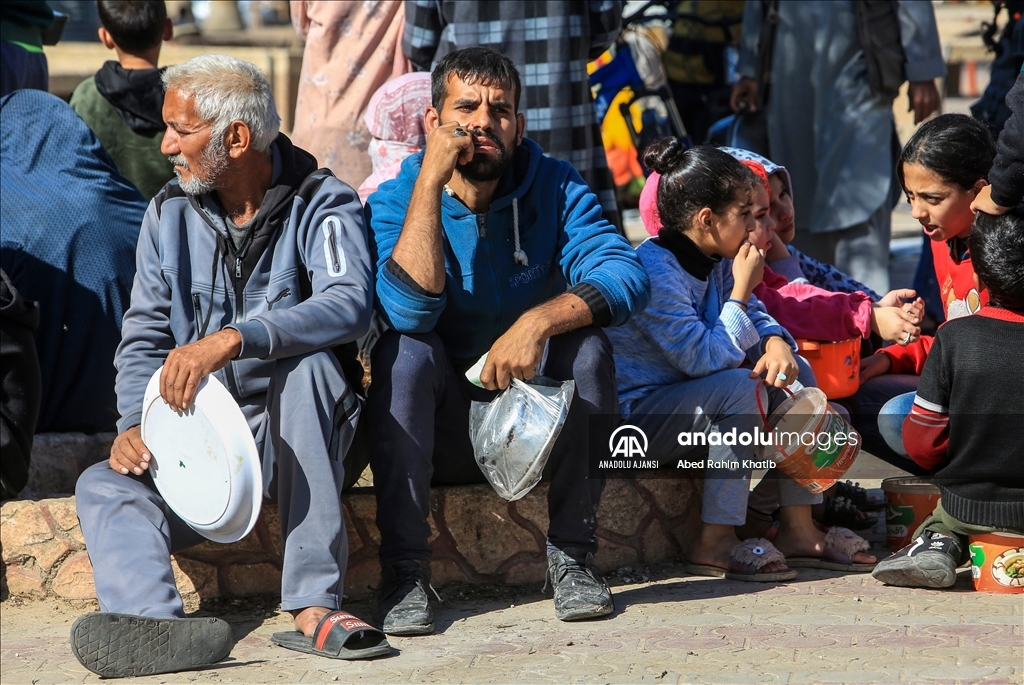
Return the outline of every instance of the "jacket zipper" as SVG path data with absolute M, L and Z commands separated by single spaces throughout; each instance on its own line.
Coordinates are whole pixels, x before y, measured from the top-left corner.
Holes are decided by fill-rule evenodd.
M 233 317 L 233 322 L 238 324 L 243 303 L 243 299 L 239 281 L 242 275 L 242 268 L 241 259 L 236 256 L 235 263 L 235 279 L 233 285 L 235 293 L 235 311 Z M 236 395 L 240 394 L 234 372 L 234 360 L 228 362 L 226 372 L 230 387 L 234 390 Z
M 193 293 L 193 302 L 195 314 L 196 325 L 197 333 L 202 322 L 201 307 L 201 302 L 200 297 L 198 293 Z
M 327 225 L 329 233 L 329 245 L 334 274 L 340 272 L 340 261 L 337 249 L 335 229 L 335 225 L 334 221 L 328 221 Z
M 483 249 L 486 251 L 487 262 L 492 265 L 489 271 L 491 277 L 494 283 L 497 284 L 497 275 L 494 269 L 491 260 L 491 246 L 489 240 L 482 240 Z M 500 288 L 494 287 L 495 304 L 494 308 L 495 314 L 495 320 L 499 326 L 502 319 L 501 310 L 501 301 Z M 486 226 L 486 214 L 476 214 L 476 218 L 478 226 L 478 234 L 480 238 L 486 238 L 487 233 Z

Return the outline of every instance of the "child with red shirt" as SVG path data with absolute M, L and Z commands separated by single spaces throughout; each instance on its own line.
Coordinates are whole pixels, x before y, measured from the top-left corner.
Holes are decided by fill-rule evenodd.
M 995 153 L 995 146 L 985 125 L 969 116 L 958 114 L 946 114 L 924 123 L 904 146 L 896 171 L 914 216 L 921 224 L 925 235 L 930 239 L 936 274 L 946 321 L 977 313 L 987 301 L 987 293 L 978 289 L 973 280 L 974 271 L 967 243 L 974 219 L 971 204 L 985 186 Z M 866 446 L 872 453 L 915 473 L 928 473 L 908 458 L 899 439 L 900 426 L 909 408 L 933 340 L 933 336 L 922 336 L 904 346 L 890 346 L 862 359 L 860 373 L 861 387 L 855 395 L 843 401 L 856 419 L 854 424 L 864 437 Z M 885 439 L 880 443 L 873 438 L 879 435 Z
M 976 289 L 989 295 L 989 302 L 974 315 L 951 321 L 940 328 L 931 345 L 911 412 L 903 424 L 903 443 L 910 456 L 922 467 L 934 470 L 934 480 L 942 493 L 935 511 L 923 522 L 911 544 L 877 565 L 872 575 L 886 584 L 915 587 L 949 587 L 955 583 L 957 566 L 967 560 L 967 536 L 993 532 L 1024 534 L 1024 394 L 1020 390 L 1024 385 L 1024 209 L 1019 208 L 1001 216 L 978 215 L 968 242 L 976 275 Z
M 967 244 L 974 218 L 970 203 L 987 184 L 986 178 L 995 154 L 995 147 L 987 128 L 977 120 L 963 114 L 946 114 L 924 123 L 905 146 L 897 166 L 897 174 L 911 207 L 912 216 L 921 223 L 925 234 L 930 238 L 936 273 L 947 321 L 979 312 L 988 297 L 975 287 L 974 272 Z M 920 375 L 933 340 L 932 336 L 922 336 L 918 342 L 899 347 L 887 347 L 862 361 L 861 382 L 881 374 L 905 374 Z

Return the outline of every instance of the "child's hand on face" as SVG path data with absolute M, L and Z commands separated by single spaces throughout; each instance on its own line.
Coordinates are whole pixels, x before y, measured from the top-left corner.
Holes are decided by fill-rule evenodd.
M 744 243 L 737 254 L 733 261 L 732 270 L 734 285 L 732 298 L 747 301 L 754 289 L 763 280 L 765 264 L 764 253 L 749 243 Z

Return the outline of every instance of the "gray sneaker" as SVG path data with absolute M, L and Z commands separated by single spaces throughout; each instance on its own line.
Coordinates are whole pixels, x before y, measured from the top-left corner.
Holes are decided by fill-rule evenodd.
M 603 578 L 593 565 L 593 555 L 575 547 L 549 552 L 547 578 L 554 590 L 555 616 L 562 621 L 583 620 L 607 615 L 613 613 L 614 605 L 611 592 Z
M 958 539 L 930 531 L 926 531 L 908 545 L 886 559 L 879 562 L 872 572 L 872 577 L 886 584 L 907 587 L 947 588 L 953 586 L 956 580 L 956 569 L 962 552 Z
M 386 634 L 403 636 L 431 634 L 434 630 L 433 615 L 429 603 L 427 589 L 430 585 L 431 571 L 429 561 L 404 560 L 392 563 L 382 569 L 380 584 L 375 594 L 374 620 Z

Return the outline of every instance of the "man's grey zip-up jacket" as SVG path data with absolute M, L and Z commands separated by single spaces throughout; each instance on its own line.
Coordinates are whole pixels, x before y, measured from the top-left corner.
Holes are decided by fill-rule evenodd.
M 275 361 L 354 341 L 368 331 L 372 307 L 373 285 L 363 212 L 355 191 L 325 170 L 317 170 L 316 160 L 280 134 L 274 144 L 275 178 L 246 237 L 237 248 L 221 226 L 219 230 L 197 198 L 184 195 L 176 180 L 168 184 L 151 202 L 144 217 L 137 249 L 137 272 L 133 284 L 130 307 L 124 316 L 121 341 L 115 356 L 119 433 L 141 423 L 145 390 L 153 373 L 162 366 L 170 350 L 228 327 L 238 330 L 243 340 L 240 355 L 215 374 L 238 399 L 266 392 Z

